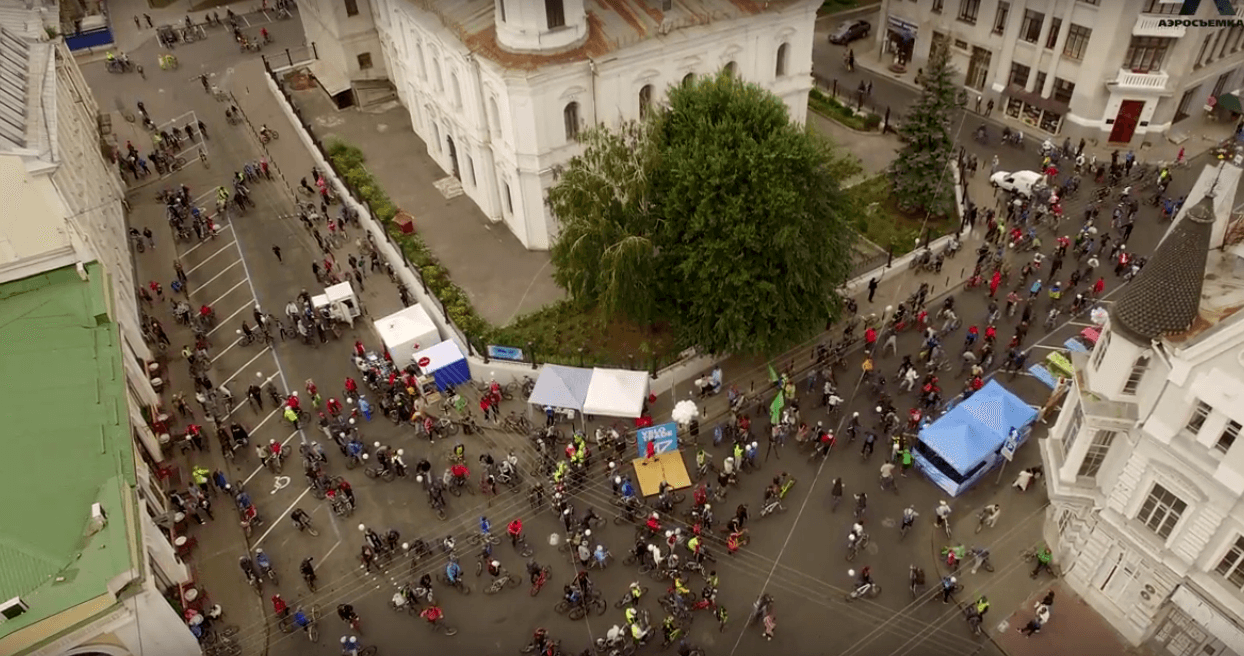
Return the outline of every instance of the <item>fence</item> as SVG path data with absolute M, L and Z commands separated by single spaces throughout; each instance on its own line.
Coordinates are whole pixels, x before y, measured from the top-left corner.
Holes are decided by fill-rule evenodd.
M 290 48 L 284 48 L 282 52 L 275 54 L 266 54 L 262 55 L 266 68 L 271 74 L 275 71 L 280 71 L 313 61 L 318 60 L 318 53 L 315 42 L 311 42 L 307 45 Z

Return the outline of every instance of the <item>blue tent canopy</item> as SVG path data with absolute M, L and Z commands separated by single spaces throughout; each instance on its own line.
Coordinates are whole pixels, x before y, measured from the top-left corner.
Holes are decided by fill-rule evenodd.
M 935 471 L 922 467 L 937 482 L 954 494 L 997 461 L 999 451 L 1005 443 L 1012 428 L 1018 429 L 1021 435 L 1027 435 L 1026 428 L 1036 419 L 1037 411 L 994 380 L 933 423 L 922 430 L 916 448 L 918 456 Z M 953 485 L 959 489 L 951 490 L 947 485 Z

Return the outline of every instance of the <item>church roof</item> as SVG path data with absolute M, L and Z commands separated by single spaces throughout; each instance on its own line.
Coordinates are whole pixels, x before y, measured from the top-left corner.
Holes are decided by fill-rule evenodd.
M 1187 212 L 1161 243 L 1134 281 L 1126 287 L 1111 311 L 1111 323 L 1115 330 L 1132 341 L 1143 344 L 1163 336 L 1185 332 L 1190 328 L 1198 315 L 1214 219 L 1213 197 L 1207 195 Z

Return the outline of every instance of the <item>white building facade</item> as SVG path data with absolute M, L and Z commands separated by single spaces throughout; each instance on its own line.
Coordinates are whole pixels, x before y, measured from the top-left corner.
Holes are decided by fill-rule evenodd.
M 1134 645 L 1151 642 L 1175 656 L 1244 655 L 1244 440 L 1239 439 L 1244 422 L 1244 314 L 1236 312 L 1244 301 L 1244 251 L 1229 242 L 1226 229 L 1239 169 L 1228 170 L 1214 200 L 1185 210 L 1142 273 L 1116 303 L 1091 355 L 1074 357 L 1076 373 L 1058 419 L 1040 445 L 1050 500 L 1044 533 L 1067 583 Z M 1208 169 L 1202 183 L 1218 173 Z M 1194 226 L 1199 213 L 1206 222 Z
M 777 0 L 747 10 L 728 0 L 677 1 L 629 0 L 587 6 L 584 0 L 517 1 L 513 0 L 373 0 L 373 10 L 385 66 L 418 135 L 425 141 L 429 153 L 447 173 L 460 179 L 464 191 L 493 222 L 504 222 L 527 249 L 547 250 L 559 231 L 545 204 L 546 189 L 554 183 L 554 171 L 581 151 L 575 136 L 588 126 L 639 119 L 649 107 L 661 101 L 668 87 L 694 75 L 714 74 L 725 68 L 774 92 L 786 102 L 793 117 L 802 122 L 811 85 L 811 53 L 817 1 Z
M 14 58 L 14 64 L 26 67 L 26 84 L 0 86 L 0 174 L 0 187 L 5 190 L 6 211 L 0 213 L 0 282 L 21 279 L 47 270 L 95 260 L 103 265 L 114 282 L 112 301 L 127 353 L 125 364 L 145 406 L 160 402 L 139 362 L 151 360 L 151 353 L 142 339 L 135 280 L 123 203 L 126 191 L 115 164 L 104 158 L 100 138 L 99 107 L 63 39 L 48 40 L 42 21 L 48 15 L 54 22 L 57 11 L 26 10 L 24 3 L 5 0 L 4 20 L 0 22 L 0 39 Z
M 888 63 L 898 57 L 914 69 L 925 65 L 932 48 L 946 48 L 974 107 L 976 96 L 995 104 L 992 115 L 1042 136 L 1054 134 L 1120 144 L 1140 143 L 1179 128 L 1179 122 L 1202 113 L 1208 99 L 1239 89 L 1244 82 L 1240 69 L 1244 61 L 1244 6 L 1231 16 L 1221 16 L 1214 1 L 1200 1 L 1195 19 L 1233 23 L 1225 26 L 1185 26 L 1165 24 L 1179 17 L 1183 3 L 1178 0 L 1132 0 L 1125 2 L 1094 0 L 882 0 L 881 25 L 875 32 L 874 44 Z

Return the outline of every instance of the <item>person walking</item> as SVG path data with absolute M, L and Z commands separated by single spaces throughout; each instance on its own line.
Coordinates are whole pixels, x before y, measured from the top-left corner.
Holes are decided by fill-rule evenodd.
M 872 277 L 868 283 L 868 302 L 871 303 L 873 302 L 876 291 L 878 287 L 879 283 L 876 277 Z
M 994 100 L 990 99 L 987 103 L 985 113 L 986 118 L 990 115 L 994 107 Z
M 279 263 L 283 263 L 281 248 L 277 245 L 272 245 L 272 251 Z
M 1040 605 L 1033 619 L 1028 622 L 1025 626 L 1019 629 L 1019 632 L 1027 638 L 1038 632 L 1049 621 L 1050 615 L 1050 610 L 1048 606 Z

